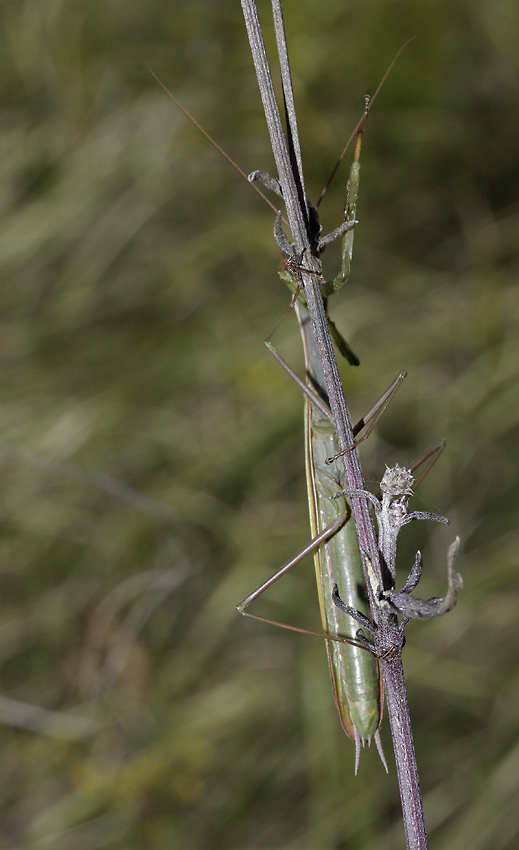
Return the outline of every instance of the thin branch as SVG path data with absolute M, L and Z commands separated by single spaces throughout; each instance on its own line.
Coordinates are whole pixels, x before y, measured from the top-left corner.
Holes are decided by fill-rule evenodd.
M 257 78 L 277 169 L 296 250 L 302 254 L 304 249 L 309 247 L 305 228 L 285 139 L 280 115 L 265 49 L 260 25 L 254 0 L 242 0 L 242 6 Z
M 280 182 L 286 206 L 289 225 L 292 232 L 294 256 L 304 288 L 307 306 L 322 365 L 326 388 L 335 425 L 339 449 L 343 451 L 351 447 L 354 441 L 350 420 L 339 376 L 320 289 L 321 267 L 308 227 L 307 204 L 296 187 L 304 185 L 300 158 L 297 154 L 291 161 L 283 131 L 254 0 L 241 0 L 247 30 Z M 420 791 L 401 658 L 403 635 L 396 614 L 377 608 L 374 583 L 383 586 L 379 551 L 369 502 L 365 495 L 357 494 L 352 497 L 352 509 L 361 551 L 365 553 L 365 568 L 373 621 L 377 624 L 375 644 L 381 663 L 398 773 L 407 846 L 408 850 L 426 850 L 427 844 Z M 293 101 L 280 0 L 272 0 L 277 43 L 282 67 L 283 85 L 291 142 L 296 152 L 298 146 L 297 127 L 291 113 Z M 357 453 L 353 448 L 344 455 L 346 480 L 350 491 L 366 490 Z M 368 580 L 368 563 L 372 580 Z

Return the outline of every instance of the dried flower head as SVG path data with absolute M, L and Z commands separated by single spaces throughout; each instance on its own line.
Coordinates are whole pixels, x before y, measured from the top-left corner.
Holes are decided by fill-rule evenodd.
M 408 495 L 409 496 L 413 494 L 412 486 L 414 482 L 414 478 L 408 469 L 395 465 L 395 467 L 387 468 L 380 485 L 382 493 L 392 496 Z

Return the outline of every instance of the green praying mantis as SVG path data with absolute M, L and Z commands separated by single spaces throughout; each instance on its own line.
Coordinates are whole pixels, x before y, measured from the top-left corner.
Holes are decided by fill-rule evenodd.
M 305 461 L 310 522 L 320 610 L 324 635 L 342 636 L 348 642 L 326 640 L 327 655 L 333 694 L 343 729 L 355 744 L 357 769 L 361 744 L 374 738 L 382 759 L 385 763 L 378 732 L 382 714 L 383 694 L 378 660 L 356 641 L 357 623 L 333 603 L 331 590 L 340 581 L 341 592 L 351 606 L 368 616 L 369 612 L 364 584 L 363 567 L 350 507 L 345 497 L 331 499 L 342 486 L 342 474 L 334 456 L 337 450 L 332 416 L 325 401 L 324 379 L 304 300 L 296 279 L 288 267 L 279 273 L 294 295 L 293 303 L 298 320 L 304 349 L 307 383 L 301 382 L 274 349 L 269 338 L 266 342 L 268 348 L 282 366 L 297 382 L 305 394 Z M 347 229 L 342 237 L 342 261 L 340 274 L 330 283 L 321 287 L 325 296 L 337 291 L 348 281 L 352 255 L 355 218 L 359 187 L 361 143 L 366 124 L 368 105 L 366 101 L 365 118 L 357 136 L 354 159 L 350 170 L 344 214 Z M 246 597 L 237 607 L 240 612 L 255 617 L 245 609 L 269 586 L 308 554 L 306 547 L 269 580 Z M 383 411 L 403 378 L 402 372 L 366 418 L 366 422 Z M 328 318 L 330 331 L 339 349 L 353 366 L 359 361 Z M 277 239 L 286 254 L 288 249 L 279 233 L 279 215 L 276 221 Z M 268 183 L 263 174 L 256 172 L 254 176 Z M 363 420 L 353 432 L 358 433 L 363 425 Z
M 382 718 L 383 694 L 379 660 L 358 637 L 358 624 L 346 608 L 369 616 L 362 559 L 347 494 L 336 494 L 342 489 L 343 473 L 338 457 L 333 419 L 326 403 L 321 363 L 296 275 L 298 270 L 292 266 L 293 273 L 285 269 L 279 273 L 294 295 L 292 303 L 298 319 L 305 357 L 306 383 L 298 377 L 273 347 L 268 337 L 266 345 L 275 358 L 305 393 L 305 463 L 312 540 L 307 546 L 237 605 L 240 613 L 287 628 L 294 627 L 250 613 L 246 608 L 290 569 L 313 551 L 320 609 L 333 694 L 343 729 L 356 747 L 355 773 L 358 767 L 361 746 L 374 740 L 383 763 L 387 770 L 378 730 Z M 368 105 L 366 101 L 365 119 L 357 134 L 354 158 L 350 171 L 344 214 L 347 227 L 342 239 L 342 263 L 339 276 L 321 287 L 325 295 L 336 293 L 348 280 L 352 256 L 354 228 L 359 186 L 361 143 L 366 124 Z M 354 445 L 368 437 L 405 376 L 402 371 L 369 412 L 353 429 L 355 438 L 369 424 L 367 431 Z M 422 481 L 445 445 L 437 444 L 424 453 L 412 466 L 413 471 L 429 460 L 418 482 Z M 329 319 L 330 329 L 340 351 L 353 366 L 358 364 L 357 358 Z M 338 585 L 341 591 L 342 609 L 334 600 L 332 590 Z M 264 180 L 265 176 L 256 172 L 254 176 Z M 286 247 L 278 234 L 278 239 L 286 252 Z M 311 635 L 315 632 L 296 628 Z
M 306 381 L 301 380 L 277 353 L 270 341 L 284 314 L 265 343 L 271 353 L 305 393 L 305 455 L 308 497 L 312 540 L 292 559 L 239 603 L 237 609 L 242 614 L 295 631 L 316 635 L 325 639 L 333 693 L 343 729 L 355 743 L 357 771 L 361 746 L 374 740 L 385 766 L 378 730 L 382 718 L 383 694 L 379 660 L 366 636 L 358 630 L 359 623 L 370 631 L 365 582 L 365 554 L 360 552 L 342 472 L 337 460 L 343 452 L 338 454 L 332 415 L 328 407 L 321 364 L 309 323 L 297 265 L 293 260 L 290 247 L 281 227 L 281 214 L 277 213 L 274 234 L 287 262 L 279 274 L 294 295 L 290 307 L 295 309 L 302 337 L 305 359 Z M 272 620 L 248 611 L 248 606 L 285 573 L 312 552 L 314 557 L 323 631 L 319 633 Z M 352 256 L 360 173 L 360 151 L 370 105 L 366 98 L 365 112 L 357 129 L 355 151 L 349 176 L 343 224 L 319 242 L 320 251 L 333 240 L 342 236 L 342 260 L 340 273 L 330 282 L 320 281 L 324 299 L 340 290 L 348 280 Z M 403 371 L 354 430 L 355 438 L 365 425 L 371 423 L 366 433 L 356 444 L 369 435 L 405 375 Z M 329 330 L 339 350 L 353 366 L 358 364 L 358 359 L 328 316 Z M 444 446 L 440 444 L 429 450 L 413 465 L 412 470 L 429 460 L 419 484 Z M 179 107 L 241 174 L 246 176 L 165 87 L 157 80 Z M 393 598 L 380 588 L 373 588 L 382 604 L 394 602 L 395 610 L 405 616 L 423 616 L 397 607 L 395 592 Z M 279 183 L 264 172 L 253 172 L 248 180 L 259 180 L 280 195 Z M 414 514 L 411 518 L 429 518 L 447 522 L 442 516 Z M 408 593 L 405 585 L 400 594 L 402 606 Z M 411 492 L 408 485 L 404 498 L 408 498 Z M 419 570 L 415 563 L 414 578 Z

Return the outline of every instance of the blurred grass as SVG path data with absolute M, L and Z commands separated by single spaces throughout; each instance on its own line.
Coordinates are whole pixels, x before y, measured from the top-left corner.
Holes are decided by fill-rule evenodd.
M 145 60 L 245 170 L 273 167 L 238 1 L 135 5 L 19 2 L 1 6 L 0 230 L 2 391 L 0 396 L 1 518 L 0 720 L 1 848 L 282 848 L 286 850 L 392 850 L 403 846 L 396 779 L 383 773 L 374 752 L 363 753 L 359 778 L 353 778 L 353 748 L 340 732 L 327 679 L 324 649 L 316 642 L 240 619 L 233 605 L 308 540 L 303 474 L 301 398 L 261 345 L 288 300 L 277 278 L 271 214 L 186 121 L 149 76 Z M 403 366 L 410 376 L 362 453 L 370 480 L 378 480 L 386 462 L 408 462 L 432 441 L 445 436 L 449 448 L 421 491 L 428 506 L 452 517 L 451 530 L 410 528 L 399 552 L 403 570 L 420 545 L 426 561 L 423 596 L 444 590 L 446 547 L 456 532 L 462 536 L 465 590 L 455 611 L 441 621 L 409 626 L 405 660 L 431 846 L 443 850 L 517 848 L 519 772 L 517 531 L 519 151 L 517 5 L 457 2 L 372 4 L 287 2 L 286 12 L 308 190 L 315 199 L 362 109 L 364 92 L 375 85 L 401 44 L 414 34 L 372 111 L 363 149 L 361 196 L 352 279 L 331 311 L 363 360 L 359 371 L 344 369 L 344 386 L 354 414 L 360 416 Z M 318 623 L 311 566 L 274 588 L 263 608 L 292 622 Z M 339 222 L 345 171 L 321 210 L 326 232 Z M 301 363 L 295 322 L 288 318 L 276 336 L 290 362 Z M 326 270 L 333 275 L 339 256 L 330 248 Z

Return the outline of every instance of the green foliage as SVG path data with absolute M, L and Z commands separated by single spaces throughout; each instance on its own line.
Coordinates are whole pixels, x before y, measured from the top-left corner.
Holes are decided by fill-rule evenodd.
M 271 157 L 238 1 L 128 4 L 17 1 L 1 5 L 0 96 L 2 100 L 0 234 L 2 389 L 0 400 L 1 517 L 0 708 L 1 848 L 121 848 L 389 850 L 402 847 L 395 776 L 383 774 L 375 751 L 362 754 L 359 778 L 353 779 L 353 748 L 340 731 L 327 678 L 324 648 L 314 641 L 239 619 L 233 605 L 308 540 L 302 445 L 302 398 L 261 345 L 288 300 L 279 278 L 270 212 L 175 108 L 145 69 L 145 60 L 245 170 L 271 167 Z M 287 0 L 286 15 L 308 188 L 314 201 L 365 102 L 402 42 L 414 34 L 373 109 L 364 140 L 355 253 L 350 283 L 330 305 L 333 317 L 362 360 L 359 370 L 344 367 L 345 395 L 359 418 L 404 366 L 410 377 L 361 453 L 369 477 L 378 481 L 386 463 L 407 463 L 432 441 L 445 436 L 448 448 L 421 493 L 429 508 L 451 516 L 452 529 L 411 528 L 402 538 L 402 574 L 406 574 L 419 545 L 425 556 L 424 596 L 443 595 L 446 545 L 460 532 L 465 589 L 454 612 L 437 622 L 410 624 L 404 657 L 431 843 L 442 850 L 516 848 L 519 833 L 517 559 L 516 533 L 519 225 L 518 6 L 477 2 L 317 3 Z M 310 626 L 318 624 L 311 562 L 271 591 L 270 614 Z M 347 167 L 322 205 L 324 232 L 340 223 Z M 301 363 L 295 321 L 289 316 L 275 340 L 291 363 Z M 339 248 L 327 249 L 328 277 L 337 273 Z

